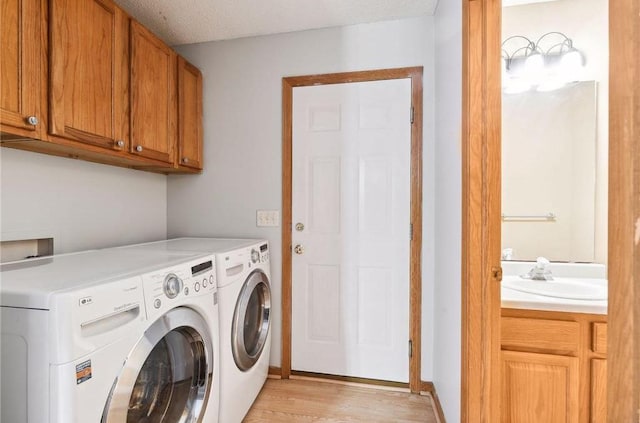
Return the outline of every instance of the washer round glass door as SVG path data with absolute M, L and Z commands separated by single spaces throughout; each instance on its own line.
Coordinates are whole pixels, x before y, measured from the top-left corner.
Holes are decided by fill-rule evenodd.
M 213 348 L 209 328 L 201 316 L 193 310 L 186 308 L 175 308 L 156 321 L 146 332 L 134 348 L 126 361 L 122 372 L 114 384 L 102 418 L 102 423 L 200 423 L 203 416 L 211 388 L 213 371 Z
M 232 324 L 231 343 L 234 360 L 238 368 L 243 371 L 250 369 L 258 360 L 266 343 L 270 322 L 271 296 L 269 281 L 266 274 L 260 270 L 254 270 L 245 281 L 237 300 Z

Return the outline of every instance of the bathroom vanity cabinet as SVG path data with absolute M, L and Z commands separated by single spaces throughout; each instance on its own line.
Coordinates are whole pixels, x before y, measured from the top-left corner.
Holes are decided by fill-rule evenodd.
M 514 309 L 503 308 L 501 322 L 502 402 L 502 423 L 606 423 L 606 315 Z

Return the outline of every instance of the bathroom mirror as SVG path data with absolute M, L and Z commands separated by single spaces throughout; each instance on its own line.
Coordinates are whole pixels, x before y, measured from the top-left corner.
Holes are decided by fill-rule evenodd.
M 502 243 L 505 259 L 534 260 L 540 255 L 554 261 L 591 262 L 595 261 L 596 141 L 596 83 L 592 81 L 581 81 L 568 84 L 552 91 L 542 92 L 531 90 L 519 93 L 503 95 L 502 197 Z
M 605 0 L 503 0 L 502 31 L 502 201 L 502 238 L 503 260 L 532 261 L 541 256 L 555 262 L 582 262 L 607 264 L 608 149 L 608 4 Z

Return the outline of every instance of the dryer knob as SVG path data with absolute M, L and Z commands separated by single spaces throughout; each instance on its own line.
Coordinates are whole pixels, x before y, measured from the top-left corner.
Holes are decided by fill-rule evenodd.
M 174 274 L 168 274 L 165 278 L 163 288 L 165 294 L 168 298 L 172 299 L 178 296 L 178 295 L 182 290 L 183 286 L 183 282 L 179 277 Z
M 260 256 L 257 250 L 253 249 L 251 252 L 251 259 L 252 263 L 256 263 L 259 261 L 260 257 Z

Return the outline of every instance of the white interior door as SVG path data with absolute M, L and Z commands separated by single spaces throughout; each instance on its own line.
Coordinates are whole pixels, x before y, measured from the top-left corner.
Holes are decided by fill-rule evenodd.
M 294 249 L 292 261 L 292 370 L 403 382 L 408 382 L 410 203 L 411 79 L 391 80 L 293 88 L 293 127 L 292 238 Z

